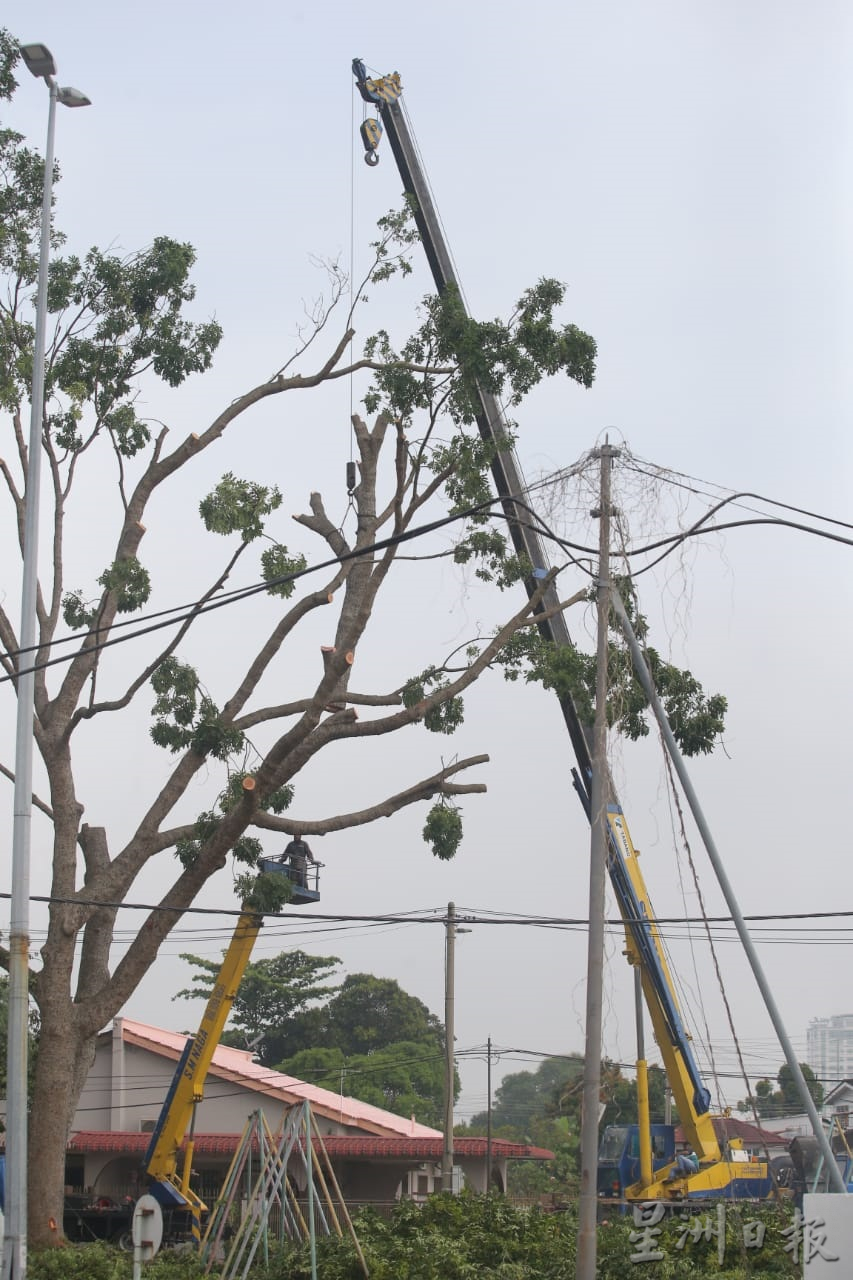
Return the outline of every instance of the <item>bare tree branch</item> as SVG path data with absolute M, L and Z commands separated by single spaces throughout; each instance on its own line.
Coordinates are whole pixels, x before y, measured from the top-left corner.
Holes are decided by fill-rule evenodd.
M 288 834 L 315 835 L 319 836 L 371 823 L 379 818 L 388 817 L 415 803 L 431 799 L 437 795 L 448 796 L 486 793 L 488 787 L 483 783 L 455 783 L 448 780 L 459 772 L 490 761 L 486 753 L 456 762 L 385 800 L 364 809 L 323 819 L 298 819 L 276 815 L 263 811 L 258 811 L 250 824 L 256 828 Z
M 222 587 L 229 577 L 237 561 L 249 544 L 243 541 L 232 556 L 217 580 L 194 605 L 190 613 L 183 622 L 172 640 L 129 686 L 121 698 L 109 702 L 93 703 L 85 707 L 78 708 L 71 719 L 67 732 L 69 737 L 81 720 L 89 719 L 103 712 L 121 709 L 127 706 L 138 691 L 147 682 L 163 661 L 173 653 L 207 603 Z M 88 637 L 98 634 L 96 629 L 88 632 Z
M 35 793 L 32 793 L 31 799 L 33 806 L 37 808 L 52 820 L 54 816 L 53 809 Z M 14 784 L 15 778 L 15 773 L 0 762 L 0 773 Z

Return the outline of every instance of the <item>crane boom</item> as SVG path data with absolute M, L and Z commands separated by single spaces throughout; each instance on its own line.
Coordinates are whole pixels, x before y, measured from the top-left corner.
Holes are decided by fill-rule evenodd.
M 629 963 L 640 968 L 643 993 L 685 1133 L 700 1159 L 700 1174 L 672 1184 L 673 1195 L 766 1195 L 767 1166 L 754 1166 L 744 1179 L 742 1164 L 724 1161 L 710 1115 L 710 1093 L 704 1084 L 680 1012 L 648 893 L 623 813 L 617 801 L 612 782 L 609 778 L 607 867 L 625 927 Z M 376 149 L 385 129 L 439 295 L 452 289 L 467 316 L 437 212 L 399 101 L 403 89 L 398 73 L 378 79 L 369 78 L 363 60 L 354 58 L 352 68 L 361 97 L 378 111 L 379 119 L 366 120 L 360 129 L 369 165 L 378 163 Z M 493 445 L 491 471 L 515 550 L 533 568 L 524 585 L 531 597 L 550 570 L 542 540 L 529 521 L 529 498 L 511 449 L 499 445 L 507 430 L 503 412 L 495 396 L 477 385 L 477 424 L 481 437 Z M 592 765 L 589 727 L 584 725 L 569 694 L 557 693 L 577 762 L 573 782 L 589 819 L 590 815 Z M 559 612 L 556 588 L 551 584 L 538 611 L 554 611 L 537 622 L 542 635 L 557 646 L 572 644 L 563 612 Z M 672 1168 L 674 1152 L 671 1136 L 666 1158 L 656 1164 L 652 1186 L 635 1184 L 630 1190 L 638 1198 L 645 1194 L 662 1195 Z
M 425 176 L 419 162 L 398 98 L 384 86 L 391 77 L 378 81 L 367 78 L 363 62 L 357 59 L 352 63 L 358 89 L 364 99 L 379 110 L 406 193 L 413 198 L 413 214 L 437 289 L 440 294 L 450 289 L 457 293 L 464 312 L 460 290 Z M 511 450 L 496 448 L 491 466 L 493 481 L 504 511 L 513 545 L 521 558 L 532 566 L 533 573 L 524 583 L 531 597 L 549 571 L 549 562 L 541 539 L 529 521 L 528 496 Z M 506 432 L 505 416 L 495 396 L 477 385 L 476 394 L 478 405 L 476 420 L 481 437 L 494 445 Z M 591 755 L 586 733 L 571 699 L 560 695 L 559 700 L 579 766 L 586 783 L 591 775 Z M 539 630 L 548 639 L 559 645 L 570 644 L 570 637 L 563 613 L 558 611 L 540 621 Z M 556 610 L 558 599 L 555 586 L 551 583 L 546 592 L 539 611 Z M 400 85 L 397 77 L 394 88 Z
M 188 1130 L 192 1131 L 192 1123 L 196 1106 L 203 1098 L 204 1082 L 263 922 L 259 914 L 245 909 L 240 916 L 195 1036 L 187 1040 L 150 1141 L 144 1167 L 152 1182 L 152 1193 L 167 1207 L 188 1207 L 195 1223 L 207 1207 L 191 1188 L 192 1137 L 189 1142 L 179 1171 L 181 1148 Z

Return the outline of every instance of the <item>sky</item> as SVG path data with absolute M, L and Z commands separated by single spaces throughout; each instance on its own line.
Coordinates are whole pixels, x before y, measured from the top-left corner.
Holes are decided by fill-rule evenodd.
M 400 71 L 405 102 L 472 315 L 509 315 L 521 291 L 545 275 L 568 284 L 562 317 L 596 336 L 600 360 L 591 391 L 558 381 L 538 388 L 518 411 L 520 463 L 531 482 L 572 465 L 607 438 L 622 448 L 613 490 L 631 539 L 654 541 L 712 501 L 698 495 L 756 494 L 840 521 L 851 520 L 851 158 L 851 11 L 841 2 L 598 3 L 503 5 L 398 4 L 373 23 L 351 5 L 147 3 L 143 14 L 92 0 L 71 5 L 6 0 L 3 22 L 23 42 L 46 42 L 57 60 L 60 81 L 85 91 L 93 106 L 57 117 L 57 220 L 75 253 L 95 244 L 127 254 L 165 233 L 197 248 L 195 319 L 216 315 L 226 334 L 212 372 L 174 392 L 146 385 L 145 410 L 180 439 L 286 361 L 323 282 L 324 259 L 360 278 L 376 219 L 399 202 L 401 185 L 387 146 L 375 170 L 362 164 L 351 62 L 358 55 L 376 75 Z M 852 614 L 850 547 L 788 528 L 753 526 L 703 538 L 637 581 L 658 648 L 730 700 L 724 743 L 690 770 L 744 913 L 851 911 L 848 741 L 853 704 L 845 657 Z M 488 752 L 487 795 L 464 800 L 465 844 L 453 863 L 437 863 L 420 840 L 425 808 L 316 842 L 324 867 L 322 908 L 337 916 L 434 912 L 433 924 L 266 925 L 255 956 L 294 946 L 340 957 L 344 971 L 389 975 L 443 1016 L 443 913 L 451 900 L 462 915 L 586 918 L 590 832 L 570 782 L 573 760 L 556 701 L 543 691 L 490 678 L 470 694 L 464 727 L 451 741 L 413 730 L 390 751 L 367 743 L 360 758 L 324 757 L 298 780 L 294 813 L 317 817 L 374 802 L 458 756 Z M 498 1049 L 492 1079 L 584 1045 L 585 929 L 478 923 L 457 940 L 456 1035 L 463 1086 L 458 1120 L 486 1107 L 486 1039 Z M 304 510 L 314 488 L 344 520 L 350 410 L 365 388 L 342 384 L 261 407 L 172 500 L 155 503 L 145 545 L 160 606 L 191 598 L 211 559 L 194 514 L 199 498 L 225 469 L 280 485 L 286 513 Z M 441 561 L 411 568 L 382 604 L 358 671 L 358 689 L 391 687 L 510 611 L 512 603 Z M 654 735 L 638 746 L 611 740 L 611 764 L 659 915 L 696 915 L 699 907 Z M 755 938 L 789 1031 L 802 1054 L 810 1018 L 850 1012 L 844 977 L 849 935 L 840 920 L 767 926 Z M 166 763 L 147 742 L 148 706 L 143 698 L 113 735 L 84 742 L 79 771 L 88 820 L 125 836 Z M 702 930 L 670 941 L 688 1024 L 713 1053 L 722 1104 L 742 1097 L 733 1041 Z M 191 1028 L 202 1008 L 165 999 L 190 976 L 179 951 L 218 956 L 229 934 L 227 916 L 187 919 L 124 1012 L 174 1029 Z M 719 944 L 725 989 L 750 1075 L 775 1074 L 783 1057 L 737 944 Z M 272 615 L 265 604 L 207 625 L 187 650 L 214 690 L 225 691 L 242 645 Z M 608 934 L 604 1031 L 606 1053 L 624 1063 L 635 1056 L 631 977 L 617 932 Z M 93 581 L 113 510 L 107 472 L 78 508 L 68 581 Z M 593 471 L 541 496 L 552 526 L 583 545 L 595 545 Z M 415 277 L 397 293 L 372 297 L 356 343 L 381 324 L 404 333 L 432 281 L 417 255 Z M 47 114 L 44 88 L 25 73 L 7 120 L 41 150 Z M 296 691 L 329 636 L 316 624 L 281 680 Z M 687 822 L 708 913 L 723 912 L 702 845 Z M 234 908 L 229 872 L 223 870 L 201 898 L 206 907 Z M 135 900 L 154 901 L 172 866 L 141 880 Z M 579 608 L 568 624 L 591 648 L 595 619 Z M 44 845 L 34 848 L 33 892 L 44 892 Z M 14 567 L 6 566 L 0 586 L 14 600 Z M 205 808 L 211 787 L 203 781 L 190 802 Z M 565 572 L 566 596 L 580 583 Z

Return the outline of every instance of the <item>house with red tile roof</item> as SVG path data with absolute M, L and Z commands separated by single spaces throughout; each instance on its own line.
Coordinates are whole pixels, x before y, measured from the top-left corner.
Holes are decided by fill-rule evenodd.
M 404 1195 L 422 1195 L 438 1189 L 443 1133 L 417 1121 L 269 1069 L 253 1060 L 253 1052 L 219 1045 L 215 1051 L 196 1116 L 194 1165 L 199 1177 L 199 1193 L 209 1204 L 214 1200 L 250 1114 L 261 1109 L 272 1132 L 280 1130 L 291 1107 L 308 1100 L 346 1199 L 353 1202 L 390 1202 Z M 119 1200 L 144 1191 L 143 1163 L 148 1144 L 187 1036 L 121 1017 L 98 1040 L 96 1051 L 73 1121 L 67 1161 L 68 1191 Z M 476 1190 L 486 1190 L 487 1142 L 485 1138 L 464 1138 L 453 1143 L 460 1181 Z M 551 1151 L 493 1139 L 491 1157 L 493 1187 L 505 1189 L 508 1159 L 550 1160 Z

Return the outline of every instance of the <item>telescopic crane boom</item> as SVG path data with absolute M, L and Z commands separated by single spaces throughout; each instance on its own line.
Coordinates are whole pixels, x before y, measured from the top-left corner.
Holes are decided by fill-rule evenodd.
M 187 1039 L 165 1099 L 145 1157 L 145 1172 L 151 1181 L 151 1192 L 164 1207 L 189 1211 L 193 1238 L 199 1243 L 201 1219 L 208 1208 L 191 1184 L 196 1108 L 203 1099 L 206 1078 L 263 922 L 262 915 L 244 905 L 195 1036 Z M 258 871 L 284 876 L 291 882 L 291 905 L 319 901 L 318 874 L 320 863 L 314 862 L 312 885 L 307 883 L 303 874 L 296 875 L 281 859 L 261 858 L 258 863 Z
M 629 962 L 640 967 L 643 991 L 683 1127 L 700 1160 L 698 1175 L 679 1177 L 671 1134 L 660 1146 L 649 1177 L 640 1178 L 639 1159 L 631 1166 L 638 1178 L 619 1190 L 634 1198 L 769 1194 L 768 1166 L 723 1160 L 710 1115 L 710 1095 L 702 1080 L 680 1012 L 646 889 L 623 814 L 609 779 L 611 803 L 608 807 L 608 852 L 607 867 L 625 926 Z M 399 101 L 403 90 L 399 74 L 371 79 L 361 59 L 353 60 L 353 71 L 360 96 L 378 113 L 360 126 L 366 161 L 371 167 L 378 163 L 377 147 L 386 133 L 408 198 L 439 295 L 453 289 L 464 311 L 459 287 L 425 176 L 422 169 Z M 517 554 L 533 568 L 524 585 L 531 597 L 550 571 L 542 541 L 529 520 L 530 508 L 527 491 L 510 449 L 493 449 L 492 476 Z M 588 727 L 584 726 L 569 695 L 557 694 L 577 762 L 573 782 L 589 818 L 592 765 Z M 539 630 L 545 638 L 560 646 L 571 644 L 565 617 L 559 610 L 556 588 L 551 584 L 540 607 Z M 504 415 L 495 397 L 478 386 L 476 422 L 482 438 L 495 445 L 504 434 Z

